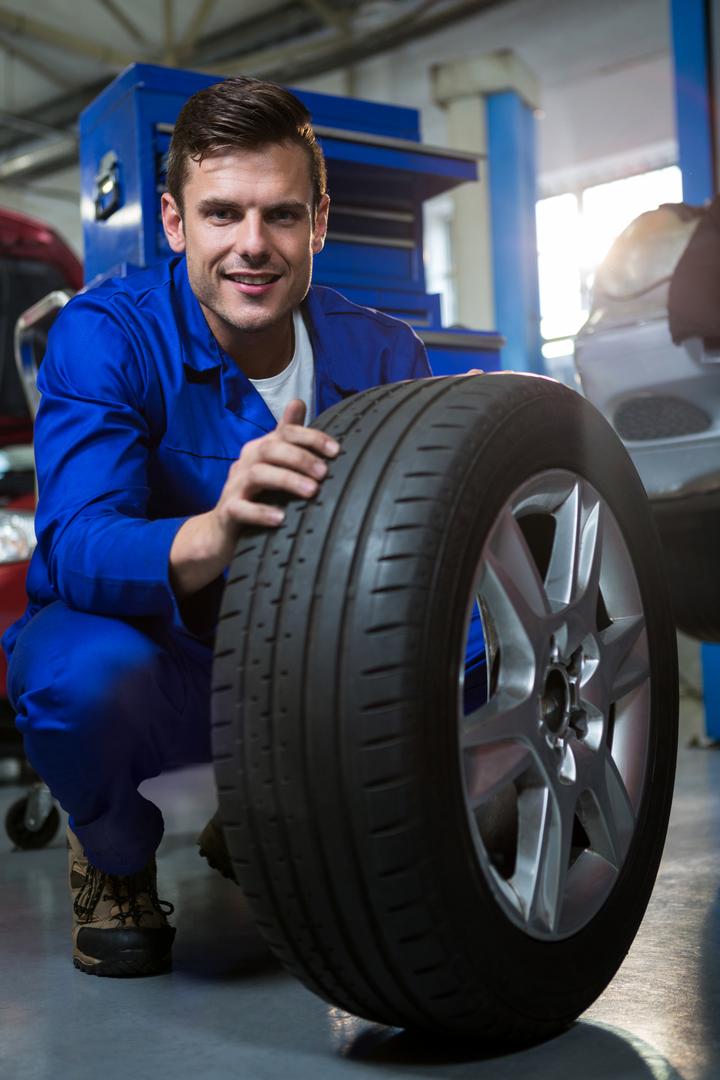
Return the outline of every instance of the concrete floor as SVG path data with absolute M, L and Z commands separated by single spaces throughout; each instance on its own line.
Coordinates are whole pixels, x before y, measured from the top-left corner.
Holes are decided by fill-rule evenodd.
M 362 1080 L 366 1077 L 468 1077 L 491 1080 L 580 1077 L 584 1080 L 718 1080 L 720 1070 L 720 750 L 688 749 L 689 736 L 702 730 L 701 705 L 690 696 L 683 701 L 678 779 L 669 836 L 656 888 L 641 930 L 620 972 L 596 1004 L 565 1034 L 540 1046 L 518 1053 L 489 1057 L 448 1044 L 429 1044 L 396 1030 L 367 1023 L 322 1003 L 278 967 L 259 940 L 237 887 L 209 870 L 197 854 L 193 839 L 215 807 L 211 769 L 203 766 L 164 776 L 144 788 L 162 806 L 168 830 L 159 855 L 160 894 L 176 905 L 177 940 L 172 974 L 140 981 L 90 978 L 71 967 L 64 835 L 40 852 L 13 852 L 3 833 L 0 837 L 0 954 L 4 963 L 0 991 L 0 1076 L 5 1080 L 151 1080 L 234 1077 L 252 1080 L 295 1078 Z M 0 788 L 1 814 L 25 789 L 7 784 Z

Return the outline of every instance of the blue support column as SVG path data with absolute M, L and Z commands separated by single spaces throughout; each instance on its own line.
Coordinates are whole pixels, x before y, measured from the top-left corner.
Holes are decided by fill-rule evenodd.
M 675 94 L 676 124 L 680 165 L 683 181 L 683 198 L 688 203 L 701 205 L 714 196 L 715 189 L 713 110 L 711 88 L 710 0 L 671 0 L 671 17 Z
M 683 198 L 690 204 L 701 205 L 714 197 L 716 191 L 715 170 L 715 133 L 713 124 L 712 57 L 711 0 L 671 0 L 671 16 L 676 118 L 679 159 L 683 181 Z M 720 645 L 704 643 L 701 648 L 701 657 L 706 734 L 710 739 L 720 741 Z
M 514 90 L 487 95 L 490 213 L 492 225 L 492 250 L 496 321 L 508 343 L 502 350 L 502 367 L 510 370 L 545 373 L 541 350 L 536 223 L 536 125 L 534 112 Z
M 705 717 L 705 729 L 707 737 L 715 741 L 720 741 L 720 645 L 716 644 L 703 643 L 701 647 L 703 694 Z

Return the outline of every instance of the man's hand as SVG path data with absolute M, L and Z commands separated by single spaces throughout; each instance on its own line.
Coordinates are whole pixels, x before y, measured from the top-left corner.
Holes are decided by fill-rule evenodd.
M 277 527 L 285 516 L 281 509 L 255 501 L 260 492 L 277 491 L 305 498 L 313 497 L 327 472 L 326 458 L 334 458 L 340 450 L 339 444 L 320 431 L 303 426 L 306 409 L 303 401 L 295 400 L 287 406 L 276 429 L 269 434 L 245 444 L 239 457 L 231 466 L 218 503 L 211 511 L 191 518 L 178 530 L 170 552 L 170 577 L 176 595 L 181 599 L 197 591 L 215 579 L 231 561 L 240 531 L 245 526 Z

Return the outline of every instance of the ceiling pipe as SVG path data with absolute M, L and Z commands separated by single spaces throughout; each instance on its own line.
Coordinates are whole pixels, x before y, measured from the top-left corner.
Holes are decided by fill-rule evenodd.
M 72 88 L 72 84 L 70 80 L 59 73 L 48 64 L 44 63 L 29 52 L 21 47 L 15 42 L 0 34 L 0 49 L 6 52 L 8 56 L 15 58 L 29 69 L 38 74 L 61 89 L 68 90 Z
M 55 171 L 77 161 L 78 155 L 76 142 L 70 142 L 68 138 L 55 136 L 34 141 L 23 148 L 4 155 L 0 155 L 0 182 L 15 179 L 21 176 L 36 175 Z
M 347 40 L 336 36 L 280 49 L 271 48 L 261 52 L 218 59 L 214 64 L 202 66 L 198 69 L 215 75 L 243 70 L 282 82 L 293 82 L 352 65 L 443 29 L 447 26 L 511 0 L 454 0 L 433 13 L 429 10 L 438 0 L 426 0 L 416 8 L 364 35 Z
M 95 42 L 36 19 L 10 11 L 0 7 L 0 25 L 13 33 L 38 40 L 59 50 L 81 55 L 106 63 L 112 67 L 123 67 L 133 62 L 135 58 L 129 54 Z
M 96 0 L 97 3 L 104 8 L 127 33 L 140 45 L 146 48 L 150 47 L 150 44 L 140 29 L 127 14 L 116 0 Z
M 434 11 L 429 11 L 439 0 L 424 0 L 421 5 L 360 38 L 347 39 L 338 34 L 279 49 L 274 47 L 251 54 L 247 53 L 234 58 L 221 58 L 209 65 L 200 65 L 191 56 L 183 59 L 189 66 L 220 76 L 243 70 L 289 83 L 340 68 L 348 67 L 362 60 L 391 50 L 412 40 L 421 38 L 463 19 L 511 0 L 453 0 Z M 66 139 L 54 143 L 52 150 L 43 139 L 42 144 L 25 142 L 0 155 L 0 176 L 42 176 L 77 161 L 77 148 Z M 51 115 L 56 123 L 70 122 L 81 108 L 95 97 L 106 83 L 98 83 L 49 104 L 43 111 L 45 116 Z M 207 46 L 204 41 L 197 50 L 196 56 Z M 253 71 L 248 64 L 251 59 L 258 65 Z M 265 26 L 267 21 L 263 19 L 256 24 Z M 213 35 L 213 42 L 218 42 L 218 35 Z M 4 10 L 0 8 L 0 24 Z

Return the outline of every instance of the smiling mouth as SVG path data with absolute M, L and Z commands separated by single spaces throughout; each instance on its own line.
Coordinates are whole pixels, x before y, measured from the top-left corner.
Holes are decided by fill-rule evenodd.
M 238 273 L 226 273 L 223 276 L 232 283 L 249 286 L 262 286 L 271 284 L 280 279 L 280 274 L 260 274 Z

